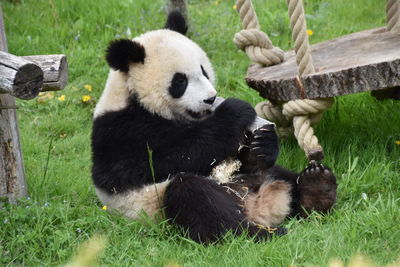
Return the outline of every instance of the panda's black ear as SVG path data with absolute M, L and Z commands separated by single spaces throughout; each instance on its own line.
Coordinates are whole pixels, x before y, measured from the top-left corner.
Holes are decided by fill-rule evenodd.
M 169 29 L 180 33 L 184 35 L 187 33 L 188 27 L 188 26 L 185 19 L 181 13 L 178 11 L 176 10 L 169 13 L 165 27 L 167 29 Z
M 106 51 L 106 58 L 107 62 L 111 68 L 124 72 L 129 72 L 129 63 L 140 63 L 138 62 L 144 63 L 145 55 L 145 50 L 143 46 L 137 42 L 127 39 L 118 39 L 120 40 L 115 40 L 110 43 Z

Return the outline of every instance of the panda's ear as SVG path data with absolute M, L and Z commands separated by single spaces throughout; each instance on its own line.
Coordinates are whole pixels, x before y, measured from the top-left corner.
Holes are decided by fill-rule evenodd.
M 129 63 L 144 63 L 145 55 L 145 50 L 143 46 L 137 42 L 127 39 L 118 39 L 120 40 L 115 40 L 110 43 L 106 51 L 106 58 L 107 62 L 111 68 L 124 72 L 129 72 Z
M 186 34 L 188 29 L 188 24 L 187 26 L 186 21 L 182 14 L 178 11 L 176 10 L 169 13 L 165 27 L 167 29 L 169 29 L 180 33 L 184 35 Z

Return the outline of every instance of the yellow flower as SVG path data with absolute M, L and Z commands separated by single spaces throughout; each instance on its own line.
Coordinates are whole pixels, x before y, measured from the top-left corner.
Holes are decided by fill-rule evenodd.
M 236 4 L 235 4 L 231 7 L 235 10 L 237 9 L 237 8 Z
M 213 5 L 217 6 L 218 4 L 219 6 L 219 1 L 218 0 L 214 2 Z
M 92 86 L 88 84 L 87 84 L 83 86 L 85 87 L 84 88 L 91 92 L 92 90 Z
M 310 36 L 314 34 L 314 33 L 311 29 L 309 29 L 305 31 L 308 33 L 306 34 Z
M 105 204 L 102 208 L 102 210 L 106 211 L 107 210 L 107 206 Z
M 400 145 L 400 140 L 398 140 L 396 141 L 395 142 L 396 145 Z
M 83 95 L 85 96 L 82 96 L 82 102 L 86 103 L 87 102 L 91 100 L 91 96 L 87 95 Z
M 62 95 L 56 99 L 60 100 L 58 101 L 65 101 L 66 97 L 65 95 Z

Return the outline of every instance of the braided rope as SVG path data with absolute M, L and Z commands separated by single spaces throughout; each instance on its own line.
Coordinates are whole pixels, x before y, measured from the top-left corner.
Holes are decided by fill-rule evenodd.
M 288 117 L 293 117 L 294 133 L 299 145 L 306 153 L 309 159 L 321 160 L 323 157 L 323 151 L 318 139 L 315 135 L 311 123 L 320 120 L 324 111 L 330 107 L 333 103 L 332 97 L 327 99 L 315 99 L 317 100 L 306 99 L 290 101 L 283 105 L 282 113 Z M 299 76 L 315 73 L 315 69 L 312 60 L 307 32 L 306 31 L 306 23 L 303 4 L 302 0 L 287 0 L 288 7 L 288 11 L 290 18 L 290 23 L 292 30 L 292 38 L 295 43 L 296 60 L 298 67 Z
M 239 49 L 243 50 L 253 62 L 267 66 L 278 64 L 282 62 L 284 58 L 284 52 L 279 48 L 273 46 L 271 40 L 264 32 L 260 31 L 260 27 L 257 16 L 254 10 L 251 0 L 237 0 L 236 5 L 238 11 L 242 22 L 242 26 L 243 30 L 235 34 L 233 41 Z
M 274 105 L 271 102 L 267 101 L 266 101 L 258 103 L 255 107 L 255 108 L 257 115 L 263 118 L 265 118 L 271 121 L 275 122 L 277 134 L 282 138 L 284 138 L 288 137 L 293 134 L 294 131 L 291 119 L 283 115 L 282 110 L 282 106 Z
M 293 120 L 294 133 L 299 145 L 306 153 L 309 159 L 321 160 L 323 156 L 322 148 L 319 144 L 311 124 L 319 121 L 322 117 L 323 111 L 330 107 L 333 103 L 333 99 L 327 99 L 309 100 L 309 99 L 289 101 L 281 106 L 273 104 L 267 101 L 258 104 L 255 108 L 258 115 L 274 122 L 277 124 L 277 129 L 279 136 L 286 136 L 293 132 L 291 121 Z M 250 0 L 237 0 L 236 4 L 242 23 L 243 30 L 235 34 L 234 41 L 238 48 L 245 51 L 251 60 L 259 64 L 267 66 L 283 62 L 283 51 L 278 48 L 273 46 L 271 41 L 267 35 L 260 30 L 260 26 L 252 4 Z M 305 20 L 303 4 L 301 0 L 287 0 L 292 30 L 292 37 L 295 44 L 296 60 L 298 67 L 299 76 L 315 73 L 315 69 L 312 62 Z
M 400 1 L 398 0 L 388 0 L 387 3 L 386 9 L 387 17 L 387 31 L 395 32 L 396 31 L 400 31 Z
M 290 22 L 292 30 L 292 38 L 295 43 L 296 60 L 298 67 L 298 71 L 301 77 L 304 74 L 310 74 L 315 72 L 310 52 L 310 48 L 308 38 L 306 31 L 306 22 L 305 20 L 303 4 L 301 0 L 287 0 L 289 16 L 290 16 Z

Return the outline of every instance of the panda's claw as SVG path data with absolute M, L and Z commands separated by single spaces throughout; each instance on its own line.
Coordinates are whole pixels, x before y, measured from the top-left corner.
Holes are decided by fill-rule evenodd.
M 275 130 L 273 129 L 261 128 L 257 129 L 262 132 L 271 132 Z
M 254 151 L 259 150 L 262 148 L 258 146 L 254 146 L 256 147 L 253 147 L 249 150 Z
M 262 142 L 254 141 L 251 143 L 251 146 L 255 147 L 259 147 L 259 146 L 261 143 Z

